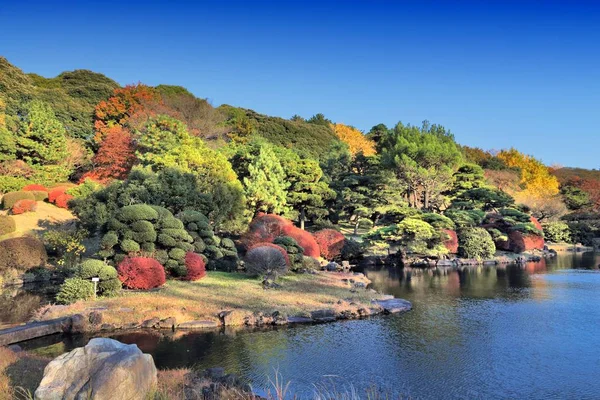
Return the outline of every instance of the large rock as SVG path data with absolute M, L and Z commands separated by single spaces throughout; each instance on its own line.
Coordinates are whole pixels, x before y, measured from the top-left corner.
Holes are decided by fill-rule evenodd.
M 538 235 L 532 234 L 525 234 L 519 231 L 514 231 L 509 234 L 510 251 L 517 253 L 521 253 L 525 251 L 538 250 L 544 250 L 544 241 L 543 237 Z
M 129 345 L 123 344 L 115 340 L 104 338 L 91 339 L 85 347 L 76 349 L 60 356 L 49 363 L 45 369 L 43 379 L 35 393 L 35 400 L 130 400 L 145 399 L 157 384 L 157 371 L 152 356 L 142 353 L 135 344 Z

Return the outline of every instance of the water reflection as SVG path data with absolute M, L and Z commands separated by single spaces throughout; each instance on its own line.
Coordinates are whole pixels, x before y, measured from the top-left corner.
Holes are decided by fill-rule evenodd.
M 374 384 L 392 394 L 408 394 L 415 398 L 530 398 L 535 399 L 600 398 L 600 381 L 596 378 L 600 367 L 600 336 L 597 325 L 600 315 L 600 274 L 596 271 L 599 260 L 595 254 L 565 254 L 546 262 L 496 267 L 488 266 L 448 269 L 419 270 L 383 269 L 366 271 L 375 289 L 413 301 L 414 310 L 407 314 L 331 324 L 257 331 L 237 331 L 158 335 L 154 333 L 129 333 L 112 336 L 126 343 L 137 343 L 144 351 L 152 354 L 159 368 L 193 367 L 202 368 L 221 366 L 246 378 L 257 388 L 266 387 L 275 367 L 287 379 L 292 380 L 291 389 L 302 396 L 311 393 L 315 384 L 335 379 L 338 387 L 350 384 L 360 392 Z M 25 348 L 47 354 L 60 353 L 85 344 L 87 337 L 52 337 L 23 344 Z

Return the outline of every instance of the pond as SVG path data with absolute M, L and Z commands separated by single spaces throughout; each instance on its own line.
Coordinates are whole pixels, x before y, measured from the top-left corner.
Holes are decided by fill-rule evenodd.
M 413 302 L 414 310 L 406 314 L 329 324 L 257 331 L 237 331 L 165 336 L 137 333 L 113 336 L 119 340 L 137 343 L 143 350 L 152 354 L 159 368 L 193 367 L 202 368 L 221 366 L 253 383 L 255 389 L 269 387 L 269 377 L 273 378 L 276 370 L 286 381 L 291 379 L 291 391 L 308 397 L 320 385 L 334 385 L 340 391 L 351 387 L 361 392 L 374 386 L 391 395 L 406 395 L 415 398 L 530 398 L 534 399 L 600 398 L 600 328 L 600 272 L 596 269 L 600 261 L 594 253 L 562 255 L 552 260 L 520 266 L 466 268 L 462 270 L 437 270 L 415 271 L 392 269 L 366 271 L 375 288 Z M 49 355 L 56 355 L 86 343 L 86 337 L 66 338 L 55 336 L 24 343 L 22 347 Z

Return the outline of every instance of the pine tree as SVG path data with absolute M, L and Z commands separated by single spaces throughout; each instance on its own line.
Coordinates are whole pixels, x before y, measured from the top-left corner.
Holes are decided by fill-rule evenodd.
M 44 165 L 49 165 L 58 164 L 68 156 L 67 147 L 66 132 L 64 127 L 59 121 L 50 107 L 44 103 L 39 101 L 33 101 L 27 105 L 27 113 L 20 125 L 20 132 L 16 139 L 17 141 L 17 153 L 18 157 L 31 164 Z
M 277 157 L 270 146 L 262 146 L 257 156 L 248 166 L 248 176 L 243 179 L 248 203 L 250 208 L 256 213 L 261 211 L 269 213 L 281 213 L 285 211 L 287 202 L 286 200 L 287 194 L 286 189 L 291 185 L 286 180 L 286 175 Z

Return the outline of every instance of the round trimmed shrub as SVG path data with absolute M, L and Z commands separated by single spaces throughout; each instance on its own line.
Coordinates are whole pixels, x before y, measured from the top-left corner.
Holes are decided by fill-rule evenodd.
M 459 246 L 459 255 L 464 258 L 479 259 L 477 260 L 488 259 L 494 256 L 496 249 L 494 242 L 488 231 L 482 228 L 465 228 L 458 232 Z
M 70 304 L 82 300 L 88 300 L 94 297 L 94 286 L 91 281 L 76 277 L 66 279 L 60 288 L 56 296 L 56 302 L 63 304 Z
M 561 222 L 547 222 L 542 225 L 545 239 L 551 242 L 558 243 L 571 243 L 572 239 L 571 229 L 567 223 Z
M 69 195 L 70 194 L 63 193 L 56 197 L 54 203 L 57 207 L 65 209 L 68 209 L 68 205 L 69 201 L 73 199 L 73 196 Z
M 320 251 L 320 255 L 325 259 L 330 261 L 340 257 L 343 248 L 345 243 L 345 236 L 336 230 L 332 229 L 324 229 L 315 233 L 314 237 L 319 247 Z
M 47 254 L 45 246 L 39 239 L 33 237 L 23 236 L 25 237 L 12 238 L 0 241 L 0 272 L 10 268 L 20 271 L 25 271 L 31 268 L 45 266 L 47 259 Z
M 117 270 L 119 279 L 125 287 L 132 289 L 137 289 L 146 290 L 162 286 L 166 280 L 165 269 L 156 259 L 147 257 L 126 257 L 118 266 Z
M 320 256 L 320 249 L 318 244 L 312 234 L 304 230 L 298 228 L 292 225 L 284 226 L 284 234 L 293 238 L 304 250 L 303 254 L 309 256 L 317 258 Z
M 36 201 L 44 201 L 48 199 L 48 192 L 44 191 L 31 191 L 31 192 L 34 196 Z
M 57 200 L 59 196 L 67 195 L 66 194 L 66 190 L 70 188 L 63 186 L 59 186 L 48 191 L 48 201 L 51 203 L 56 203 Z
M 221 241 L 221 247 L 226 248 L 224 249 L 236 250 L 236 247 L 234 241 L 228 238 L 223 238 Z
M 101 280 L 98 283 L 98 294 L 105 296 L 115 295 L 120 290 L 122 285 L 120 279 L 119 281 L 117 270 L 103 261 L 92 259 L 87 259 L 80 264 L 77 269 L 75 275 L 76 277 L 90 281 L 92 278 L 97 277 Z
M 27 212 L 33 212 L 37 209 L 37 204 L 35 200 L 32 200 L 26 199 L 24 200 L 20 200 L 15 203 L 12 208 L 12 213 L 15 215 L 23 214 Z
M 273 275 L 284 274 L 287 272 L 289 261 L 287 258 L 287 253 L 277 245 L 272 245 L 270 246 L 263 245 L 263 246 L 254 247 L 247 252 L 244 259 L 246 271 L 250 276 L 269 276 Z
M 133 222 L 142 220 L 151 221 L 156 221 L 159 217 L 159 213 L 152 207 L 148 205 L 144 204 L 136 204 L 122 207 L 119 211 L 118 215 L 118 219 L 123 222 Z
M 2 198 L 3 207 L 5 210 L 12 209 L 17 202 L 21 200 L 27 200 L 36 201 L 34 194 L 32 192 L 22 191 L 16 192 L 10 192 L 5 194 Z
M 144 242 L 140 244 L 140 247 L 142 251 L 150 253 L 154 253 L 156 249 L 155 243 L 151 242 Z
M 304 256 L 303 255 L 303 260 L 302 265 L 304 269 L 317 271 L 321 269 L 320 261 L 312 257 Z
M 184 250 L 177 248 L 173 248 L 168 253 L 170 258 L 177 261 L 182 260 L 185 258 L 186 253 Z
M 14 232 L 16 229 L 16 224 L 14 219 L 10 216 L 0 215 L 0 236 L 10 233 Z
M 254 218 L 250 223 L 247 231 L 243 236 L 242 234 L 241 242 L 244 246 L 247 249 L 258 243 L 273 242 L 275 238 L 286 235 L 285 228 L 289 229 L 294 228 L 292 222 L 280 216 L 273 214 L 261 214 Z
M 188 252 L 185 256 L 185 266 L 187 273 L 183 279 L 190 281 L 195 281 L 203 278 L 206 274 L 206 267 L 205 260 L 201 256 L 197 254 L 192 252 Z
M 344 243 L 344 247 L 342 248 L 341 255 L 342 260 L 350 261 L 354 261 L 362 257 L 364 253 L 364 249 L 362 244 L 354 240 L 350 239 L 346 239 Z
M 132 240 L 128 239 L 124 239 L 126 240 L 121 241 L 120 245 L 121 249 L 124 253 L 129 253 L 136 252 L 140 251 L 140 245 L 136 242 Z

